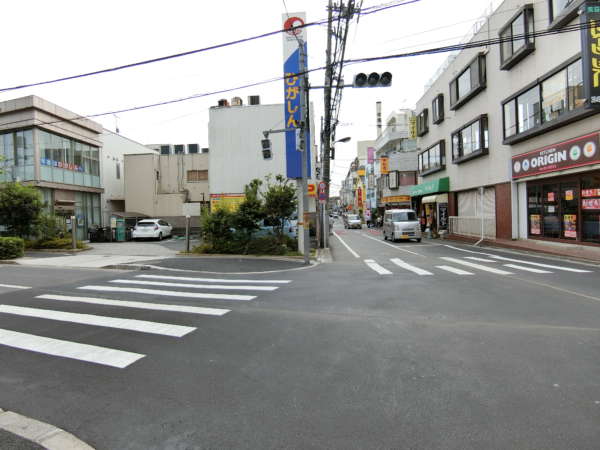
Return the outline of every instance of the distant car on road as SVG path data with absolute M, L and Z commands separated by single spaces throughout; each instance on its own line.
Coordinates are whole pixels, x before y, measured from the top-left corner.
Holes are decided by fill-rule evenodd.
M 143 219 L 136 224 L 132 231 L 132 240 L 148 238 L 161 240 L 164 238 L 172 236 L 172 227 L 169 223 L 162 219 Z
M 417 243 L 421 241 L 421 230 L 419 221 L 417 215 L 414 210 L 408 209 L 392 209 L 385 211 L 383 222 L 383 236 L 384 240 L 390 239 L 393 241 L 405 239 L 416 239 Z
M 360 218 L 357 214 L 348 214 L 344 216 L 344 228 L 348 229 L 351 228 L 356 228 L 361 229 L 362 227 L 362 222 Z

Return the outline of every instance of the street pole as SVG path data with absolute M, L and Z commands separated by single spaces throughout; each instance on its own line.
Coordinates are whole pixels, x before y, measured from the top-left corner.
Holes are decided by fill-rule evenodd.
M 300 202 L 298 222 L 302 224 L 302 251 L 304 258 L 304 264 L 310 264 L 310 242 L 308 212 L 307 166 L 308 160 L 308 149 L 310 144 L 307 140 L 308 131 L 310 126 L 308 104 L 308 79 L 306 55 L 304 49 L 304 40 L 298 39 L 299 49 L 299 67 L 301 75 L 301 107 L 300 140 L 301 162 L 301 178 L 300 183 L 301 197 L 302 201 Z
M 322 176 L 323 180 L 327 185 L 327 191 L 326 202 L 323 206 L 323 210 L 326 211 L 327 207 L 327 202 L 329 198 L 330 170 L 331 140 L 331 92 L 332 76 L 331 53 L 333 30 L 332 0 L 328 1 L 328 22 L 327 39 L 326 62 L 324 97 L 324 123 L 321 144 L 323 148 L 322 171 Z M 321 224 L 322 248 L 328 247 L 329 223 L 329 218 L 325 211 Z
M 77 219 L 75 215 L 71 216 L 71 224 L 72 244 L 72 249 L 76 249 L 77 247 L 76 231 L 77 225 L 76 223 Z
M 185 232 L 186 248 L 186 253 L 190 253 L 190 223 L 191 217 L 190 215 L 186 215 L 186 228 Z

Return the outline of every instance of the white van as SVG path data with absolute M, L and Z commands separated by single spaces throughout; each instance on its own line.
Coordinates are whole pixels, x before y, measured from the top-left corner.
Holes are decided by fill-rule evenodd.
M 408 209 L 391 209 L 386 211 L 385 212 L 383 222 L 383 236 L 384 240 L 390 239 L 394 241 L 401 239 L 416 239 L 417 243 L 421 241 L 421 229 L 417 214 L 414 210 Z

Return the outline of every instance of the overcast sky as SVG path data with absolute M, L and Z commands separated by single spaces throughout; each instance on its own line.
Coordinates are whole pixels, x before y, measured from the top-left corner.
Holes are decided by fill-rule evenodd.
M 325 19 L 327 0 L 222 0 L 218 1 L 180 0 L 163 1 L 149 0 L 21 0 L 2 2 L 3 56 L 1 88 L 87 72 L 200 48 L 281 29 L 283 13 L 305 11 L 309 22 Z M 0 101 L 35 94 L 79 114 L 90 115 L 241 86 L 282 76 L 282 35 L 277 35 L 224 48 L 131 69 L 48 85 L 0 93 Z M 347 58 L 380 56 L 454 44 L 462 39 L 492 3 L 497 6 L 500 0 L 422 0 L 362 17 L 351 24 L 347 47 Z M 448 55 L 430 55 L 348 66 L 343 71 L 349 83 L 357 72 L 390 71 L 393 75 L 393 87 L 377 89 L 345 89 L 343 98 L 337 137 L 352 136 L 350 144 L 338 144 L 332 176 L 335 193 L 356 151 L 356 140 L 375 139 L 375 103 L 382 100 L 384 120 L 393 109 L 414 106 L 423 92 L 424 85 Z M 196 143 L 208 147 L 208 109 L 221 98 L 242 97 L 245 103 L 247 95 L 260 95 L 262 104 L 283 103 L 282 80 L 273 83 L 163 106 L 94 119 L 113 131 L 117 120 L 121 134 L 142 143 Z M 310 27 L 308 34 L 309 68 L 325 66 L 326 25 Z M 323 111 L 322 90 L 311 92 L 317 128 Z M 311 73 L 311 85 L 323 85 L 324 72 Z M 363 7 L 387 4 L 391 0 L 364 0 Z

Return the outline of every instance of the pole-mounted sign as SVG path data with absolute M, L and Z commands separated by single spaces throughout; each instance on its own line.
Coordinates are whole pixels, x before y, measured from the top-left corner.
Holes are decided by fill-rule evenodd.
M 600 1 L 587 1 L 582 6 L 581 23 L 584 25 L 581 30 L 583 75 L 585 96 L 587 105 L 598 108 L 600 105 Z
M 284 69 L 284 116 L 286 129 L 299 128 L 302 121 L 301 112 L 301 89 L 300 62 L 299 41 L 303 42 L 305 56 L 307 47 L 306 40 L 306 28 L 296 28 L 305 24 L 305 13 L 290 13 L 283 15 L 283 29 L 287 31 L 283 32 Z M 297 134 L 293 131 L 286 131 L 286 174 L 288 178 L 302 178 L 302 154 L 298 151 Z M 303 151 L 307 151 L 307 177 L 311 177 L 310 164 L 310 138 L 308 124 L 306 124 L 305 143 Z
M 327 183 L 323 181 L 321 181 L 318 185 L 318 199 L 320 203 L 325 203 L 327 200 Z

